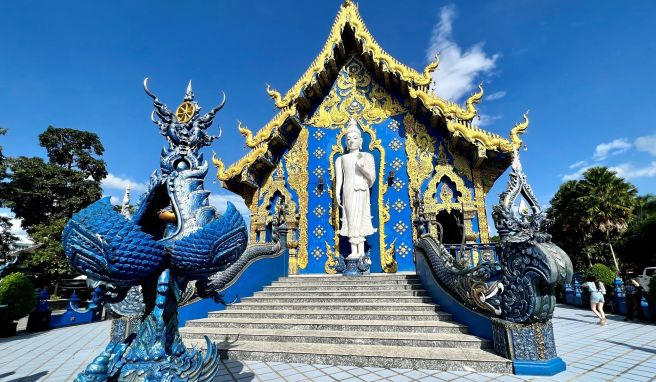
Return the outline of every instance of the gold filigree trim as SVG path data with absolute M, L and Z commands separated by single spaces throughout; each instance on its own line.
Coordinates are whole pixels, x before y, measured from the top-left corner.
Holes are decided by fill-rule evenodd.
M 402 64 L 382 49 L 368 30 L 359 13 L 355 4 L 346 1 L 341 7 L 336 17 L 327 40 L 319 54 L 296 84 L 282 98 L 278 92 L 268 87 L 267 91 L 274 100 L 277 108 L 286 108 L 300 95 L 302 90 L 316 82 L 317 75 L 325 70 L 328 63 L 333 57 L 335 46 L 342 44 L 342 33 L 347 24 L 352 28 L 356 40 L 362 43 L 364 52 L 370 54 L 374 63 L 382 67 L 384 71 L 394 74 L 403 80 L 417 86 L 427 88 L 431 81 L 430 71 L 434 69 L 432 63 L 421 73 Z
M 270 139 L 272 134 L 277 128 L 281 127 L 288 118 L 296 114 L 296 107 L 292 105 L 292 107 L 281 112 L 280 112 L 269 122 L 261 129 L 257 133 L 254 137 L 252 131 L 245 126 L 239 121 L 238 128 L 239 131 L 246 139 L 245 145 L 251 148 L 255 147 L 265 141 Z
M 487 219 L 487 214 L 485 202 L 486 196 L 482 182 L 482 178 L 480 170 L 475 168 L 473 171 L 474 183 L 475 198 L 475 202 L 477 213 L 478 222 L 480 239 L 482 243 L 489 243 L 489 229 Z
M 454 209 L 459 210 L 463 210 L 463 203 L 466 210 L 473 209 L 473 205 L 471 192 L 464 183 L 463 179 L 454 172 L 453 167 L 449 163 L 445 151 L 444 146 L 440 144 L 438 154 L 438 162 L 434 168 L 435 173 L 428 183 L 427 188 L 423 196 L 424 206 L 426 213 L 436 213 L 442 210 L 449 212 Z M 456 202 L 441 200 L 443 203 L 438 203 L 436 198 L 437 188 L 438 185 L 444 177 L 448 178 L 455 185 L 456 191 L 461 195 L 456 197 Z M 449 187 L 446 183 L 441 187 Z
M 303 128 L 293 146 L 285 155 L 285 159 L 287 167 L 289 185 L 298 194 L 299 212 L 299 240 L 297 264 L 300 269 L 305 269 L 308 264 L 308 221 L 307 214 L 309 213 L 308 208 L 308 190 L 309 176 L 307 172 L 307 164 L 309 163 L 308 144 L 309 132 L 307 128 Z
M 483 89 L 482 84 L 478 84 L 479 91 L 473 94 L 467 99 L 464 110 L 460 105 L 453 102 L 442 99 L 438 97 L 432 92 L 410 88 L 408 89 L 410 97 L 421 100 L 427 109 L 431 110 L 437 107 L 443 116 L 454 118 L 464 121 L 470 121 L 477 115 L 477 111 L 475 105 L 480 102 L 483 96 Z
M 217 158 L 214 151 L 212 160 L 217 170 L 217 178 L 222 181 L 226 181 L 234 177 L 242 172 L 243 168 L 253 163 L 262 155 L 268 151 L 268 143 L 265 142 L 247 154 L 237 162 L 232 164 L 227 170 L 222 160 Z

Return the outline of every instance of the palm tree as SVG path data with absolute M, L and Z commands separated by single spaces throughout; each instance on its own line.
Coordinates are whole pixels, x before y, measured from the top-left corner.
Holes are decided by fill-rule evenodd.
M 616 270 L 619 271 L 619 267 L 611 239 L 625 231 L 631 218 L 636 202 L 637 190 L 635 186 L 618 177 L 616 173 L 604 167 L 593 167 L 583 173 L 583 178 L 580 183 L 583 192 L 578 201 L 585 212 L 581 222 L 591 233 L 604 238 L 611 252 Z

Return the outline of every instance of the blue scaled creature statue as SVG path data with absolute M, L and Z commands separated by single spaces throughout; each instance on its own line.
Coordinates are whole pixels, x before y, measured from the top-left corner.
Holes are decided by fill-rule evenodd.
M 415 243 L 416 248 L 426 254 L 432 268 L 441 284 L 469 308 L 515 323 L 543 322 L 551 318 L 556 304 L 554 290 L 556 284 L 562 284 L 571 279 L 573 270 L 571 261 L 566 253 L 551 241 L 551 235 L 546 233 L 545 218 L 523 172 L 519 158 L 519 153 L 515 152 L 507 190 L 500 195 L 500 204 L 493 207 L 493 218 L 500 238 L 499 255 L 500 262 L 483 262 L 472 268 L 457 262 L 437 238 L 425 232 L 425 222 L 420 218 L 414 223 L 423 234 Z M 522 199 L 519 205 L 515 204 L 519 196 L 528 201 L 527 206 Z
M 145 91 L 154 101 L 155 109 L 151 118 L 168 142 L 168 148 L 163 149 L 160 160 L 160 172 L 152 175 L 149 188 L 140 201 L 134 214 L 129 219 L 117 212 L 107 198 L 100 200 L 73 216 L 64 229 L 62 239 L 65 252 L 71 265 L 92 280 L 92 285 L 102 287 L 114 311 L 126 310 L 140 314 L 139 331 L 122 342 L 114 341 L 77 377 L 76 381 L 168 381 L 172 382 L 211 381 L 217 372 L 219 355 L 217 346 L 207 339 L 207 353 L 186 349 L 181 340 L 178 329 L 178 305 L 196 291 L 196 283 L 207 283 L 208 278 L 220 274 L 239 260 L 246 248 L 248 237 L 244 221 L 233 205 L 229 203 L 226 212 L 220 216 L 208 202 L 209 193 L 203 187 L 208 165 L 199 150 L 217 138 L 207 132 L 217 112 L 223 107 L 225 100 L 204 115 L 199 114 L 200 106 L 196 103 L 190 81 L 182 104 L 173 113 L 147 88 L 147 78 L 144 82 Z

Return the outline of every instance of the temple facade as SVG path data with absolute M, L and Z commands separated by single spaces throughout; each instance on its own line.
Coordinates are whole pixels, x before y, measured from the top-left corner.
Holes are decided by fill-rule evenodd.
M 268 92 L 280 112 L 255 134 L 240 124 L 240 130 L 250 150 L 243 158 L 228 166 L 214 157 L 219 179 L 225 188 L 242 196 L 251 212 L 250 242 L 270 241 L 275 220 L 283 215 L 289 229 L 287 240 L 290 249 L 289 274 L 335 273 L 340 257 L 350 254 L 349 238 L 339 235 L 344 212 L 336 193 L 336 159 L 347 152 L 346 137 L 349 123 L 354 120 L 361 132 L 363 152 L 372 154 L 375 164 L 375 179 L 369 191 L 371 219 L 375 232 L 366 237 L 365 249 L 371 262 L 370 273 L 414 271 L 413 244 L 418 234 L 416 220 L 426 220 L 429 232 L 441 238 L 444 245 L 466 249 L 466 261 L 472 266 L 496 256 L 489 240 L 485 196 L 496 180 L 512 162 L 513 152 L 521 146 L 520 136 L 528 126 L 528 116 L 511 128 L 509 139 L 475 127 L 476 105 L 483 97 L 482 85 L 462 106 L 441 98 L 431 90 L 431 73 L 439 67 L 439 57 L 419 72 L 400 63 L 381 48 L 368 31 L 354 3 L 346 0 L 341 6 L 327 40 L 318 56 L 294 86 L 284 95 L 268 86 Z

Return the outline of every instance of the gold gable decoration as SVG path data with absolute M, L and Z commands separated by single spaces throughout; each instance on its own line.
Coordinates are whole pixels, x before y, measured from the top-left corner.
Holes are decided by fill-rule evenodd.
M 300 269 L 305 269 L 308 264 L 308 221 L 307 217 L 308 207 L 308 188 L 309 176 L 306 170 L 306 166 L 309 161 L 308 146 L 309 131 L 304 128 L 300 132 L 298 137 L 292 148 L 285 155 L 285 159 L 287 167 L 289 186 L 297 193 L 299 206 L 299 236 L 298 243 L 297 264 Z
M 340 72 L 336 60 L 346 58 L 344 47 L 354 41 L 358 46 L 357 52 L 363 51 L 366 62 L 376 68 L 376 73 L 383 72 L 386 79 L 388 75 L 398 80 L 406 106 L 417 117 L 417 110 L 427 114 L 430 124 L 425 128 L 434 128 L 443 122 L 453 138 L 464 139 L 478 149 L 478 159 L 473 162 L 473 167 L 481 167 L 481 180 L 485 180 L 484 186 L 487 190 L 510 162 L 510 154 L 522 145 L 520 136 L 528 127 L 528 117 L 524 115 L 524 122 L 517 124 L 511 131 L 509 139 L 476 127 L 472 122 L 478 114 L 475 106 L 482 100 L 484 93 L 482 84 L 467 99 L 464 106 L 441 98 L 430 90 L 431 73 L 439 67 L 439 55 L 421 73 L 400 63 L 381 48 L 366 27 L 355 4 L 350 1 L 344 1 L 334 21 L 327 40 L 319 54 L 301 77 L 284 96 L 267 85 L 267 92 L 280 110 L 273 119 L 256 133 L 240 124 L 239 131 L 246 139 L 246 146 L 252 150 L 227 168 L 221 160 L 214 157 L 213 161 L 217 169 L 217 176 L 227 188 L 250 199 L 255 177 L 259 176 L 259 170 L 251 171 L 261 157 L 273 157 L 273 152 L 280 149 L 278 145 L 270 143 L 291 119 L 298 130 L 300 123 L 326 127 L 346 124 L 349 115 L 360 114 L 351 106 L 358 105 L 363 109 L 362 118 L 371 122 L 379 120 L 387 116 L 399 114 L 405 110 L 394 98 L 388 96 L 388 81 L 381 81 L 384 87 L 373 81 L 373 89 L 366 98 L 357 92 L 353 92 L 353 103 L 341 102 L 341 98 L 332 92 L 325 92 L 327 73 Z M 316 97 L 326 93 L 322 101 L 324 105 L 308 116 L 310 106 L 308 96 Z M 492 160 L 500 160 L 499 165 L 481 163 L 488 157 Z M 464 168 L 458 158 L 453 158 L 457 170 Z M 457 171 L 469 179 L 473 178 L 471 171 Z M 343 39 L 344 35 L 354 40 L 345 45 Z M 495 151 L 501 155 L 488 155 L 485 151 Z M 354 33 L 342 34 L 347 26 Z M 350 65 L 348 60 L 342 67 Z M 337 83 L 342 76 L 338 74 Z M 353 58 L 361 58 L 356 54 Z

